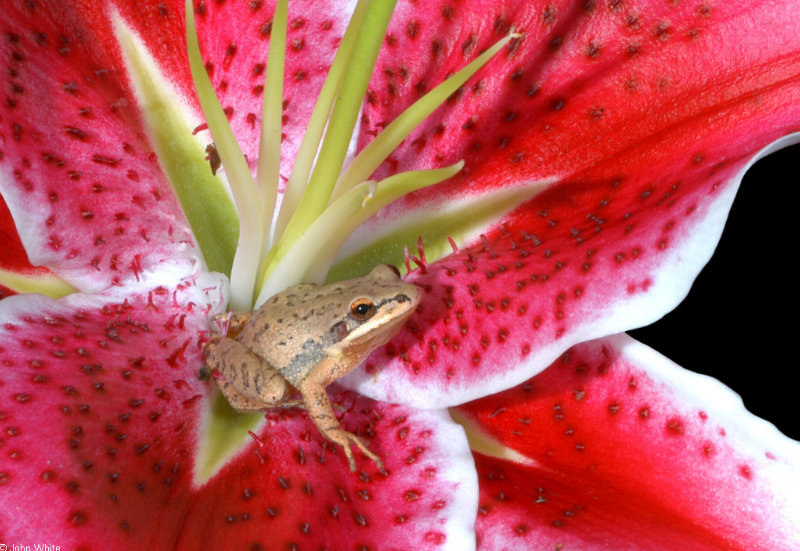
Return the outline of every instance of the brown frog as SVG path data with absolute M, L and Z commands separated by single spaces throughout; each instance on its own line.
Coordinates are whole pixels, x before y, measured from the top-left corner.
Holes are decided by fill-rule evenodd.
M 381 460 L 356 436 L 344 430 L 334 415 L 326 390 L 327 385 L 358 367 L 374 349 L 388 342 L 400 329 L 419 303 L 421 295 L 419 288 L 402 280 L 395 267 L 379 265 L 364 277 L 324 285 L 299 284 L 273 296 L 256 311 L 225 314 L 216 318 L 214 326 L 227 325 L 230 337 L 216 333 L 204 347 L 205 358 L 223 394 L 234 409 L 240 412 L 260 411 L 273 407 L 299 406 L 306 408 L 310 417 L 324 437 L 342 446 L 352 472 L 356 467 L 350 444 L 354 444 L 382 468 Z M 289 400 L 292 386 L 301 393 L 302 402 Z

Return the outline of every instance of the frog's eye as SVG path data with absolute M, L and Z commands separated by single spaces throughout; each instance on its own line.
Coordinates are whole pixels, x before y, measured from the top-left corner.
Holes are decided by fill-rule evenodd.
M 375 312 L 375 308 L 374 304 L 371 300 L 364 298 L 358 298 L 350 305 L 350 313 L 357 321 L 363 321 L 372 317 Z

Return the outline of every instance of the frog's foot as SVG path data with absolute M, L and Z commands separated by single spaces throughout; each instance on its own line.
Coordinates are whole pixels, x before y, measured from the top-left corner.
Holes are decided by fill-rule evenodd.
M 354 444 L 360 449 L 363 454 L 374 461 L 377 465 L 379 470 L 384 470 L 384 466 L 381 460 L 377 455 L 370 451 L 360 438 L 340 428 L 326 430 L 323 435 L 330 440 L 342 446 L 348 461 L 351 472 L 356 472 L 356 464 L 350 444 Z

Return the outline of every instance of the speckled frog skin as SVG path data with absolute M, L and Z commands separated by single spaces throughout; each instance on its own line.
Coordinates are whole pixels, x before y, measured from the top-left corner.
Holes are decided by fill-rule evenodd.
M 227 335 L 214 334 L 204 348 L 206 362 L 225 397 L 236 410 L 242 412 L 260 411 L 275 406 L 298 406 L 306 408 L 310 417 L 324 436 L 343 447 L 351 469 L 355 472 L 355 461 L 349 444 L 354 444 L 381 467 L 380 459 L 356 436 L 343 430 L 333 412 L 326 390 L 327 385 L 358 367 L 375 348 L 388 342 L 400 329 L 419 303 L 421 294 L 419 288 L 403 281 L 394 267 L 379 265 L 364 277 L 324 285 L 302 284 L 291 287 L 272 297 L 255 312 L 223 314 L 212 326 L 227 325 Z M 301 393 L 302 403 L 288 400 L 291 390 L 289 384 Z

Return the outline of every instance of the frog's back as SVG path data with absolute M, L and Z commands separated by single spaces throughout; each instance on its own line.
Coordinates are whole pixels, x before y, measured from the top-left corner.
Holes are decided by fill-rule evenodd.
M 416 286 L 402 281 L 397 271 L 387 266 L 378 266 L 365 276 L 324 285 L 302 284 L 291 287 L 273 296 L 254 314 L 238 339 L 241 343 L 263 359 L 294 385 L 303 380 L 305 375 L 326 358 L 346 358 L 341 369 L 352 369 L 376 346 L 383 344 L 393 335 L 419 302 L 420 294 Z
M 271 297 L 254 315 L 242 332 L 239 340 L 276 369 L 289 378 L 294 374 L 286 371 L 301 371 L 309 369 L 324 357 L 324 348 L 330 344 L 326 341 L 332 325 L 340 318 L 342 298 L 340 294 L 331 291 L 331 285 L 299 284 Z

